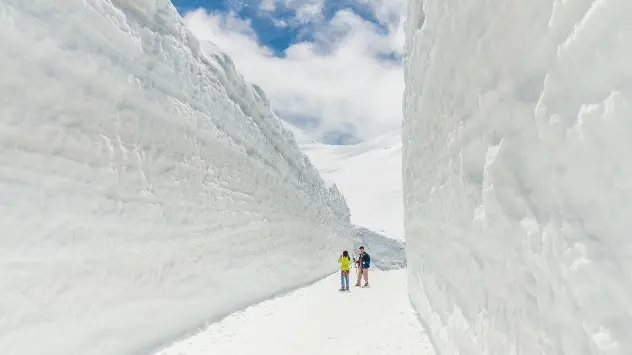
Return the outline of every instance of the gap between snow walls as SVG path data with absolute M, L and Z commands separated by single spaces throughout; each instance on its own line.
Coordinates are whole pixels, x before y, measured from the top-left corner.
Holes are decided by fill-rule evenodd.
M 4 355 L 133 354 L 148 352 L 228 312 L 335 271 L 331 258 L 352 244 L 347 204 L 337 189 L 327 187 L 307 158 L 300 153 L 291 133 L 285 130 L 271 110 L 262 91 L 247 84 L 235 69 L 229 57 L 194 39 L 169 1 L 100 0 L 51 2 L 30 0 L 0 0 L 0 61 L 3 67 L 0 79 L 0 260 L 0 350 Z
M 529 1 L 486 0 L 409 0 L 406 39 L 403 150 L 404 201 L 410 296 L 439 353 L 469 355 L 597 354 L 622 355 L 632 354 L 632 183 L 632 46 L 632 3 L 628 0 L 592 1 L 533 0 Z

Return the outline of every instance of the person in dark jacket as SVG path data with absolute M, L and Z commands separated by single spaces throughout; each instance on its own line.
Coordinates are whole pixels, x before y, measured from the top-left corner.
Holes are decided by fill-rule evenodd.
M 364 248 L 362 245 L 359 249 L 360 253 L 356 262 L 358 270 L 358 275 L 357 282 L 355 286 L 361 286 L 361 281 L 363 277 L 365 282 L 364 287 L 369 287 L 368 275 L 368 271 L 370 267 L 370 254 L 366 253 Z

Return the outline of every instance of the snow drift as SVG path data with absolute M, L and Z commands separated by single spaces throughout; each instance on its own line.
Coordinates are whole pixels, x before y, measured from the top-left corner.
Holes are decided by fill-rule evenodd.
M 408 0 L 406 40 L 403 152 L 405 222 L 411 297 L 440 354 L 632 354 L 632 106 L 632 21 L 632 4 L 629 0 L 527 1 L 485 0 Z
M 327 188 L 306 157 L 299 152 L 292 136 L 271 112 L 261 89 L 246 84 L 228 57 L 216 51 L 211 44 L 200 45 L 185 28 L 174 7 L 166 0 L 73 0 L 65 1 L 1 0 L 0 7 L 0 172 L 0 352 L 4 355 L 53 354 L 135 354 L 148 352 L 214 318 L 281 291 L 335 271 L 330 259 L 344 247 L 351 247 L 348 207 L 336 188 Z

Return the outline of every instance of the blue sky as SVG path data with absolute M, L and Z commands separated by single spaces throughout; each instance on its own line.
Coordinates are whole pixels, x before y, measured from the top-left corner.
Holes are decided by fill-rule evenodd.
M 399 127 L 401 119 L 401 90 L 403 86 L 401 71 L 402 22 L 404 9 L 404 0 L 172 0 L 174 5 L 183 16 L 188 27 L 199 39 L 212 41 L 231 56 L 246 79 L 261 86 L 269 97 L 274 110 L 280 117 L 302 129 L 315 139 L 332 144 L 349 144 L 368 139 Z
M 313 23 L 297 23 L 291 20 L 296 17 L 296 10 L 291 8 L 278 7 L 270 13 L 259 11 L 260 1 L 247 1 L 213 0 L 172 0 L 173 3 L 181 14 L 200 8 L 215 12 L 221 12 L 225 13 L 234 10 L 239 18 L 251 20 L 251 26 L 257 36 L 259 43 L 272 49 L 277 56 L 283 56 L 283 52 L 288 48 L 290 44 L 298 40 L 312 40 L 310 28 Z M 324 21 L 331 20 L 337 12 L 344 9 L 351 10 L 362 18 L 381 27 L 380 21 L 374 15 L 368 6 L 357 1 L 334 0 L 325 0 L 322 14 Z M 281 27 L 275 24 L 274 20 L 281 20 L 294 24 Z
M 301 32 L 301 28 L 288 26 L 284 27 L 277 26 L 272 20 L 273 18 L 283 20 L 287 20 L 293 17 L 295 11 L 287 9 L 276 11 L 270 16 L 264 16 L 257 9 L 256 4 L 245 4 L 241 6 L 229 5 L 229 1 L 223 0 L 174 0 L 173 3 L 181 14 L 200 8 L 203 8 L 215 12 L 227 12 L 234 10 L 241 19 L 250 19 L 252 28 L 255 32 L 260 43 L 274 50 L 275 54 L 282 55 L 282 52 L 289 47 L 290 43 L 294 42 L 299 36 Z

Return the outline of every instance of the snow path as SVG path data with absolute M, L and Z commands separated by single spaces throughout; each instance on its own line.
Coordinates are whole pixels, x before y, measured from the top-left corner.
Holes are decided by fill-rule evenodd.
M 334 274 L 308 287 L 297 290 L 281 297 L 263 302 L 231 315 L 219 322 L 212 324 L 204 331 L 161 351 L 156 355 L 256 355 L 260 354 L 293 355 L 351 354 L 430 355 L 435 354 L 432 346 L 411 308 L 406 290 L 407 275 L 405 269 L 385 272 L 373 271 L 370 275 L 371 288 L 352 287 L 350 292 L 339 293 L 339 273 Z

